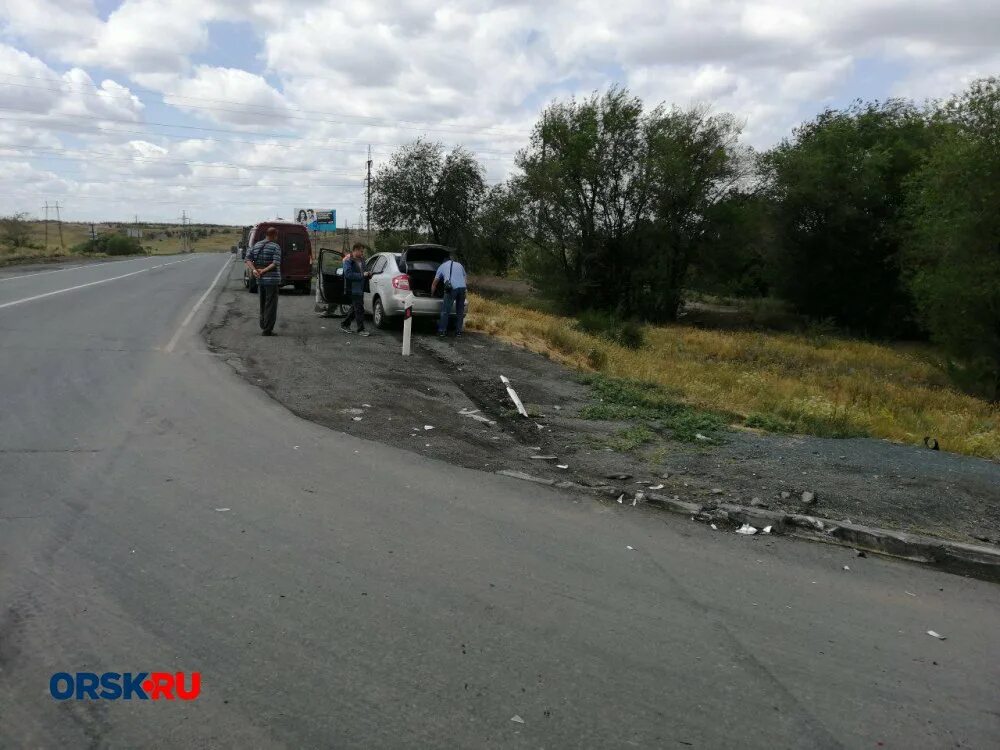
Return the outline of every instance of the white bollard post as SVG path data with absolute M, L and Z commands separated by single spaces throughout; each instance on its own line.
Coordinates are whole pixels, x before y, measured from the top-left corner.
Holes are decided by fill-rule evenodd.
M 403 333 L 402 356 L 411 356 L 412 313 L 412 307 L 413 297 L 412 293 L 406 296 L 404 307 L 404 316 Z

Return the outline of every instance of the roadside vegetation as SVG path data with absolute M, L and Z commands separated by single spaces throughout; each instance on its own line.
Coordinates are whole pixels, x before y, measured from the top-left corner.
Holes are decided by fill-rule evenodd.
M 468 327 L 547 356 L 593 376 L 595 401 L 582 416 L 658 424 L 679 439 L 692 439 L 699 432 L 709 437 L 726 423 L 775 432 L 801 433 L 832 437 L 871 436 L 920 446 L 927 435 L 936 438 L 944 450 L 1000 460 L 1000 413 L 995 406 L 955 389 L 929 352 L 919 347 L 883 345 L 825 334 L 706 330 L 677 324 L 643 326 L 644 346 L 633 349 L 579 328 L 573 319 L 473 295 Z M 622 436 L 632 443 L 638 435 Z
M 753 429 L 836 437 L 874 436 L 912 444 L 934 437 L 943 449 L 1000 460 L 1000 78 L 976 81 L 948 100 L 919 104 L 901 98 L 821 111 L 768 151 L 758 152 L 742 143 L 740 119 L 705 107 L 650 106 L 619 86 L 588 97 L 553 102 L 543 110 L 507 181 L 487 188 L 486 171 L 468 151 L 419 141 L 400 150 L 374 181 L 374 212 L 382 246 L 424 240 L 453 245 L 475 274 L 498 276 L 511 287 L 474 298 L 470 326 L 612 380 L 631 402 L 606 398 L 589 409 L 589 415 L 609 419 L 639 413 L 622 444 L 644 444 L 645 430 L 667 430 L 686 440 L 701 427 L 677 428 L 669 420 L 711 418 Z
M 50 259 L 56 259 L 79 254 L 100 257 L 129 254 L 173 254 L 181 251 L 183 227 L 176 224 L 141 224 L 142 239 L 127 237 L 127 230 L 136 226 L 128 223 L 100 223 L 62 222 L 61 230 L 58 222 L 33 220 L 25 213 L 0 217 L 0 265 Z M 240 239 L 241 227 L 207 225 L 189 225 L 187 229 L 191 248 L 204 252 L 225 252 Z M 92 228 L 97 237 L 91 238 Z

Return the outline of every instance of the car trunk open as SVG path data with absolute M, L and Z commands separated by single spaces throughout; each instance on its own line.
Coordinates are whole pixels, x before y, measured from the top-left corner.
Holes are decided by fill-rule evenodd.
M 400 269 L 409 276 L 410 288 L 414 296 L 421 297 L 431 296 L 431 288 L 434 277 L 440 265 L 451 257 L 450 250 L 442 245 L 412 245 L 403 249 L 400 258 Z M 439 287 L 437 296 L 443 296 L 443 288 Z

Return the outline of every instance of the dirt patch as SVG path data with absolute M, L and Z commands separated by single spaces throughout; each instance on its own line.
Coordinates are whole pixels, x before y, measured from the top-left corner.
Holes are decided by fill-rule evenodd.
M 401 331 L 375 331 L 368 339 L 340 332 L 338 318 L 318 318 L 311 297 L 282 293 L 275 337 L 260 337 L 256 319 L 256 297 L 243 291 L 234 272 L 217 302 L 205 332 L 209 345 L 244 376 L 298 415 L 337 430 L 483 471 L 515 470 L 554 480 L 600 487 L 610 496 L 627 495 L 663 485 L 657 492 L 686 500 L 761 503 L 768 507 L 970 541 L 1000 542 L 1000 463 L 869 439 L 835 439 L 768 435 L 747 431 L 692 432 L 679 441 L 670 426 L 648 418 L 584 419 L 601 410 L 600 391 L 572 371 L 545 358 L 477 334 L 438 340 L 429 321 L 418 321 L 413 357 L 401 357 Z M 520 417 L 499 379 L 507 376 L 532 416 Z M 804 491 L 815 495 L 815 504 L 802 504 Z

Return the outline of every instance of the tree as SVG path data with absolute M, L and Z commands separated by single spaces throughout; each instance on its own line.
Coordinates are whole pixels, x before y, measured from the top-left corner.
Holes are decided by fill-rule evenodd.
M 500 184 L 492 187 L 486 194 L 481 204 L 476 220 L 476 244 L 482 265 L 489 268 L 504 277 L 515 263 L 518 250 L 523 241 L 524 231 L 523 218 L 521 214 L 522 199 L 517 192 L 517 188 L 509 184 Z
M 828 110 L 796 129 L 793 136 L 772 150 L 766 159 L 773 179 L 776 230 L 775 279 L 780 293 L 806 315 L 829 320 L 858 332 L 877 335 L 895 335 L 914 332 L 912 302 L 900 275 L 900 253 L 903 236 L 902 216 L 906 182 L 925 158 L 931 137 L 924 114 L 907 101 L 892 100 L 882 103 L 858 103 L 842 111 Z
M 0 237 L 11 249 L 17 249 L 29 246 L 31 238 L 31 227 L 30 223 L 27 219 L 27 214 L 22 212 L 0 217 Z
M 940 107 L 934 119 L 936 136 L 927 161 L 910 183 L 908 206 L 910 230 L 905 258 L 910 286 L 918 303 L 919 315 L 935 341 L 950 355 L 953 373 L 962 385 L 995 401 L 1000 400 L 1000 78 L 977 80 L 966 91 Z
M 542 291 L 562 301 L 572 310 L 595 308 L 657 320 L 675 319 L 689 265 L 703 248 L 718 220 L 713 207 L 747 184 L 750 162 L 736 144 L 740 128 L 730 116 L 710 116 L 704 109 L 666 111 L 661 105 L 644 113 L 642 101 L 618 87 L 581 101 L 557 102 L 549 106 L 536 126 L 529 146 L 518 154 L 517 164 L 523 173 L 517 184 L 525 199 L 525 216 L 530 243 L 524 258 L 525 269 Z
M 681 295 L 692 263 L 709 252 L 723 237 L 730 235 L 740 216 L 731 208 L 758 192 L 757 158 L 753 151 L 739 144 L 742 126 L 731 114 L 710 115 L 705 108 L 697 107 L 686 111 L 675 108 L 660 119 L 650 134 L 650 167 L 654 218 L 646 234 L 647 242 L 634 244 L 632 268 L 639 273 L 631 288 L 636 293 L 633 304 L 650 318 L 674 320 L 681 301 Z M 647 257 L 654 261 L 651 268 L 645 268 L 642 260 Z M 648 280 L 649 290 L 640 285 L 642 278 Z
M 372 181 L 372 219 L 382 230 L 405 230 L 415 233 L 425 233 L 435 243 L 458 247 L 470 238 L 474 219 L 485 189 L 484 169 L 466 149 L 459 147 L 445 155 L 442 144 L 418 140 L 395 151 L 388 164 L 379 169 Z

